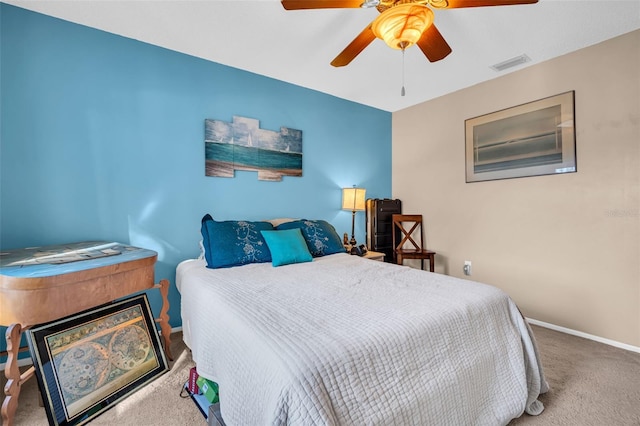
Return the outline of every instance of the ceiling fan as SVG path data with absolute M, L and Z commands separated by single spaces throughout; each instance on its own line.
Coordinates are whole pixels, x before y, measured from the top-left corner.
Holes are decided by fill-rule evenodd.
M 330 64 L 336 67 L 346 66 L 376 38 L 382 39 L 386 44 L 395 49 L 404 50 L 416 43 L 431 63 L 443 59 L 452 52 L 451 48 L 433 23 L 434 15 L 429 6 L 436 9 L 445 9 L 490 6 L 500 6 L 537 3 L 539 0 L 363 0 L 317 0 L 282 0 L 281 3 L 286 10 L 338 8 L 370 8 L 375 7 L 380 13 Z

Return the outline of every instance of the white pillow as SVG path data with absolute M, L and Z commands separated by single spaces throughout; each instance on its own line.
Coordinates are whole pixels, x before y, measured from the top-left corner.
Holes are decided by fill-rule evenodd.
M 199 243 L 200 251 L 200 255 L 199 253 L 198 259 L 201 260 L 205 258 L 205 249 L 203 244 L 203 240 L 200 240 Z
M 264 220 L 271 223 L 274 228 L 275 228 L 281 224 L 283 223 L 290 222 L 298 220 L 299 219 L 291 218 L 274 218 L 276 219 L 272 219 Z

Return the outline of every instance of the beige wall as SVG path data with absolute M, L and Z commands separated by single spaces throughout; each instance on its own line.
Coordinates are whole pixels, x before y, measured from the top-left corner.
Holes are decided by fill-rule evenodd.
M 402 199 L 404 213 L 421 213 L 425 216 L 428 246 L 437 252 L 436 272 L 462 277 L 464 259 L 474 262 L 471 279 L 501 287 L 514 299 L 527 317 L 634 346 L 640 345 L 640 30 L 398 112 L 393 114 L 393 197 Z M 464 123 L 466 119 L 571 90 L 575 91 L 577 154 L 577 173 L 470 183 L 465 183 Z

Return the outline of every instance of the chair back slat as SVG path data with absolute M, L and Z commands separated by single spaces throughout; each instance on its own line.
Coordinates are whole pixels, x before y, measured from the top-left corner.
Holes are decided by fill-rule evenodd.
M 426 242 L 424 238 L 423 219 L 422 215 L 412 215 L 394 214 L 392 217 L 392 236 L 394 247 L 393 254 L 395 263 L 402 265 L 405 259 L 419 259 L 422 270 L 424 267 L 424 260 L 429 260 L 429 270 L 434 273 L 434 261 L 436 252 L 426 249 Z M 416 239 L 419 233 L 419 243 Z
M 422 222 L 422 215 L 410 215 L 394 214 L 392 217 L 393 227 L 392 236 L 395 246 L 395 251 L 403 249 L 408 242 L 413 246 L 413 250 L 422 250 L 424 246 L 424 242 Z M 415 241 L 414 236 L 417 232 L 420 236 L 419 243 Z M 398 230 L 400 234 L 401 239 L 397 244 L 396 233 Z

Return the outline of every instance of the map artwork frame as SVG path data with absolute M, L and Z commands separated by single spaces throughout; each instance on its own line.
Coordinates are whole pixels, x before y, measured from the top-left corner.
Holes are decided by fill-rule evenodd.
M 26 336 L 40 390 L 50 425 L 64 426 L 85 424 L 134 392 L 168 371 L 169 367 L 159 337 L 146 294 L 138 295 L 107 304 L 51 322 L 33 327 L 27 331 Z

